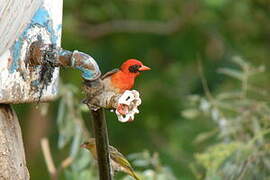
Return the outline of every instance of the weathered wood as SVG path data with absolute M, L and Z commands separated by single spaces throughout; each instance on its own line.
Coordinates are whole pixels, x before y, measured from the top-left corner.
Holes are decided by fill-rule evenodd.
M 10 105 L 0 104 L 0 180 L 29 180 L 29 174 L 26 166 L 25 155 L 20 125 L 15 112 Z
M 62 0 L 50 1 L 52 0 L 0 0 L 0 103 L 8 104 L 21 103 L 25 103 L 41 101 L 48 101 L 55 98 L 57 94 L 59 68 L 52 68 L 46 71 L 46 68 L 36 67 L 29 67 L 28 54 L 29 56 L 29 48 L 32 43 L 38 40 L 42 40 L 45 44 L 52 44 L 60 47 L 61 38 L 62 16 Z
M 0 0 L 0 50 L 0 54 L 3 54 L 6 50 L 10 48 L 13 43 L 23 31 L 24 29 L 30 21 L 32 17 L 41 4 L 42 0 Z

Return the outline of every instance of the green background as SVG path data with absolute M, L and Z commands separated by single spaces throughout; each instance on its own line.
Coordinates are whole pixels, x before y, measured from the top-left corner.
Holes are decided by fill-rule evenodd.
M 137 58 L 153 70 L 141 74 L 137 79 L 135 89 L 140 91 L 143 102 L 139 108 L 140 112 L 132 123 L 119 123 L 114 113 L 106 112 L 110 141 L 115 146 L 124 154 L 139 152 L 147 149 L 151 152 L 159 152 L 162 164 L 170 167 L 177 178 L 187 180 L 196 179 L 188 165 L 194 161 L 194 154 L 203 151 L 207 146 L 216 142 L 216 138 L 211 138 L 204 142 L 199 144 L 193 142 L 197 135 L 212 129 L 216 126 L 213 122 L 204 118 L 186 119 L 180 114 L 187 104 L 187 96 L 193 94 L 204 94 L 198 71 L 198 61 L 202 62 L 204 71 L 210 90 L 214 93 L 226 89 L 234 88 L 237 82 L 218 73 L 217 69 L 221 67 L 235 67 L 231 60 L 233 56 L 238 55 L 254 64 L 269 67 L 270 47 L 270 2 L 266 0 L 245 0 L 241 1 L 229 0 L 116 0 L 107 1 L 92 0 L 64 0 L 62 47 L 69 50 L 79 50 L 89 54 L 94 57 L 103 73 L 120 66 L 123 61 L 130 58 Z M 62 151 L 57 149 L 57 139 L 56 116 L 58 105 L 58 100 L 52 103 L 48 114 L 45 118 L 40 115 L 36 104 L 28 105 L 15 105 L 22 127 L 31 179 L 49 179 L 48 173 L 44 162 L 39 143 L 41 137 L 49 136 L 54 159 L 57 165 L 64 156 Z M 82 80 L 78 71 L 69 69 L 61 69 L 60 76 L 64 83 L 70 83 L 80 87 Z M 259 76 L 255 81 L 260 82 L 270 79 L 268 70 L 263 76 Z M 89 116 L 86 112 L 83 116 L 87 125 L 91 126 Z M 269 92 L 270 87 L 269 83 L 262 83 L 262 88 Z M 84 97 L 80 91 L 76 96 L 80 99 Z

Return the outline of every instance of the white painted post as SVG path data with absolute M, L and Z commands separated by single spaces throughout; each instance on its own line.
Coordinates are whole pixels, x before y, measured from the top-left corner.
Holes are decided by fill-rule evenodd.
M 38 6 L 40 0 L 35 0 L 28 4 L 22 3 L 25 1 L 17 0 L 9 0 L 4 2 L 4 4 L 0 3 L 0 26 L 1 38 L 7 34 L 9 41 L 0 41 L 0 52 L 4 52 L 0 56 L 0 103 L 6 103 L 10 104 L 31 102 L 35 102 L 39 100 L 40 92 L 41 89 L 43 90 L 42 94 L 41 101 L 47 101 L 52 99 L 56 96 L 58 83 L 58 77 L 59 69 L 55 68 L 52 73 L 52 80 L 42 89 L 43 84 L 40 81 L 40 73 L 41 67 L 29 68 L 27 65 L 27 57 L 31 43 L 40 39 L 45 43 L 60 46 L 61 39 L 62 5 L 62 0 L 53 1 L 49 0 L 45 0 L 41 1 L 41 5 Z M 20 5 L 23 10 L 19 11 L 21 14 L 14 13 L 20 7 L 16 7 L 17 9 L 12 9 L 15 5 L 11 7 L 10 3 L 16 3 Z M 16 16 L 26 16 L 22 11 L 26 11 L 26 15 L 33 15 L 33 17 L 20 19 Z M 12 27 L 7 27 L 6 18 L 5 16 L 9 17 L 10 25 Z M 13 30 L 10 28 L 20 28 L 24 26 L 24 30 L 18 29 Z M 17 32 L 21 32 L 21 34 L 17 36 Z M 13 40 L 13 44 L 9 45 L 12 40 Z M 30 5 L 33 9 L 28 9 Z M 8 12 L 14 12 L 12 14 L 6 12 Z M 9 33 L 9 30 L 14 33 Z
M 28 58 L 29 48 L 32 42 L 39 40 L 49 44 L 60 46 L 61 39 L 62 9 L 62 0 L 50 1 L 52 0 L 0 0 L 0 168 L 0 179 L 7 180 L 22 180 L 29 179 L 29 174 L 27 170 L 25 159 L 23 143 L 19 123 L 15 113 L 9 104 L 24 103 L 42 101 L 47 101 L 52 99 L 57 95 L 58 78 L 59 68 L 54 68 L 49 71 L 51 77 L 49 81 L 42 81 L 41 66 L 28 67 Z

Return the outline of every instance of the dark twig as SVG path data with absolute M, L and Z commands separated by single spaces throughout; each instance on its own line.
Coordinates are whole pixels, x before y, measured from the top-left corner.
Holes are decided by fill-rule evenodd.
M 109 142 L 108 141 L 108 137 L 106 121 L 104 111 L 102 108 L 99 108 L 99 109 L 95 111 L 93 109 L 92 111 L 90 107 L 88 108 L 91 110 L 93 118 L 93 123 L 94 133 L 96 141 L 97 155 L 99 171 L 99 174 L 100 180 L 111 180 L 111 172 L 108 147 Z

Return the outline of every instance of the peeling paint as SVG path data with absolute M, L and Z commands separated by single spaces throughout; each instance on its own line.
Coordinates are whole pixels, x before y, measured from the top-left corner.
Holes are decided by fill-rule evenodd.
M 56 31 L 60 31 L 62 29 L 58 27 L 61 26 L 60 24 L 56 26 L 55 30 L 54 31 L 53 24 L 50 14 L 49 15 L 48 10 L 42 7 L 38 9 L 38 10 L 35 14 L 31 21 L 32 26 L 33 25 L 38 24 L 44 27 L 46 27 L 46 30 L 52 35 L 50 36 L 51 42 L 52 44 L 56 44 L 57 40 L 59 39 L 58 35 Z
M 0 55 L 1 55 L 12 46 L 14 42 L 19 36 L 23 31 L 27 25 L 30 21 L 36 11 L 41 5 L 43 0 L 11 0 L 3 0 L 5 1 L 0 1 L 0 51 Z
M 72 52 L 61 48 L 60 47 L 56 47 L 50 44 L 44 44 L 43 41 L 39 40 L 32 43 L 29 49 L 28 58 L 29 63 L 28 61 L 29 66 L 33 66 L 42 65 L 42 68 L 57 67 L 71 67 L 80 70 L 82 73 L 82 77 L 86 80 L 92 81 L 95 80 L 100 77 L 101 73 L 99 69 L 99 67 L 94 59 L 89 55 L 82 52 L 80 52 L 76 50 Z M 43 71 L 40 72 L 43 73 Z
M 100 77 L 101 73 L 99 69 L 99 67 L 94 59 L 89 55 L 78 51 L 74 51 L 72 57 L 71 62 L 71 66 L 81 71 L 82 73 L 82 77 L 87 80 L 95 80 Z
M 18 68 L 19 66 L 18 62 L 19 64 L 20 55 L 20 51 L 22 47 L 21 43 L 19 42 L 21 41 L 17 41 L 12 47 L 11 49 L 12 53 L 12 58 L 13 56 L 10 67 L 9 68 L 10 73 L 14 73 Z
M 40 39 L 46 43 L 51 44 L 55 44 L 56 46 L 60 46 L 62 21 L 62 1 L 60 0 L 56 1 L 44 0 L 42 5 L 40 7 L 35 13 L 30 23 L 26 27 L 23 32 L 12 45 L 11 48 L 4 53 L 0 55 L 0 103 L 20 103 L 33 102 L 38 101 L 39 97 L 40 88 L 42 85 L 40 81 L 40 74 L 41 66 L 34 67 L 27 67 L 27 54 L 29 47 L 31 43 Z M 53 99 L 57 94 L 58 80 L 59 68 L 55 68 L 52 72 L 51 76 L 52 78 L 51 82 L 49 82 L 44 90 L 43 95 L 40 100 L 45 101 Z

